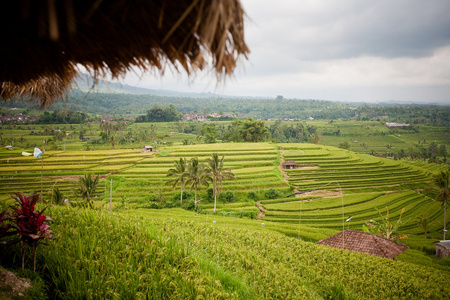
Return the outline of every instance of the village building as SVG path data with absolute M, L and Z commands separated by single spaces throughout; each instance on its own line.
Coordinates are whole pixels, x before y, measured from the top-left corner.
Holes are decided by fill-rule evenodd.
M 436 248 L 436 256 L 439 258 L 446 257 L 450 257 L 450 240 L 441 240 L 443 241 L 435 242 Z
M 207 114 L 201 114 L 195 113 L 189 114 L 187 113 L 182 116 L 182 120 L 186 122 L 187 121 L 207 121 Z
M 316 242 L 316 244 L 327 245 L 332 247 L 365 253 L 376 256 L 392 259 L 408 249 L 409 247 L 403 244 L 400 244 L 376 234 L 348 229 L 322 240 Z
M 396 122 L 391 123 L 388 122 L 384 124 L 389 128 L 404 127 L 409 127 L 410 125 L 411 124 L 401 123 L 394 123 Z
M 153 150 L 153 146 L 144 146 L 145 151 L 148 152 L 152 152 Z
M 286 161 L 282 163 L 284 169 L 294 169 L 298 168 L 299 165 L 294 161 L 290 160 Z

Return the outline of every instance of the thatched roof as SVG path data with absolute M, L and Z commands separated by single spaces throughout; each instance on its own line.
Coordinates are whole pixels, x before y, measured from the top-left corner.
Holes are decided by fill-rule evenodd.
M 353 230 L 344 230 L 334 235 L 319 241 L 315 244 L 327 245 L 336 248 L 346 249 L 365 253 L 386 258 L 393 259 L 400 254 L 408 249 L 408 245 L 400 244 L 376 234 Z
M 289 160 L 282 163 L 283 166 L 298 166 L 298 162 L 297 164 L 296 162 L 292 160 Z
M 69 0 L 62 1 L 54 0 L 16 0 L 5 3 L 0 11 L 0 24 L 2 31 L 0 51 L 0 96 L 6 100 L 14 96 L 26 95 L 35 97 L 43 104 L 48 104 L 61 96 L 70 87 L 72 80 L 77 73 L 77 65 L 85 66 L 94 77 L 110 75 L 114 78 L 121 77 L 134 66 L 146 71 L 163 73 L 167 66 L 172 66 L 177 70 L 184 69 L 189 75 L 211 63 L 219 79 L 233 72 L 239 57 L 250 53 L 244 40 L 244 13 L 239 0 Z

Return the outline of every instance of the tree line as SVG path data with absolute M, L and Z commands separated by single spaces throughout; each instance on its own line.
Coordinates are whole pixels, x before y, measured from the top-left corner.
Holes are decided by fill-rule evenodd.
M 316 119 L 336 119 L 379 120 L 383 119 L 387 122 L 402 122 L 414 124 L 441 125 L 449 126 L 450 122 L 450 106 L 418 105 L 413 104 L 401 105 L 350 103 L 315 100 L 288 99 L 240 98 L 212 97 L 207 98 L 181 97 L 104 93 L 87 93 L 74 89 L 65 101 L 59 101 L 48 108 L 53 110 L 62 109 L 69 109 L 73 111 L 87 112 L 96 114 L 139 115 L 145 114 L 150 106 L 163 106 L 171 103 L 179 113 L 189 113 L 198 112 L 205 113 L 218 111 L 239 113 L 243 115 L 247 115 L 255 119 L 282 118 L 288 118 L 302 120 L 312 117 Z M 1 107 L 13 107 L 35 109 L 39 109 L 39 104 L 18 99 L 17 101 L 0 102 Z

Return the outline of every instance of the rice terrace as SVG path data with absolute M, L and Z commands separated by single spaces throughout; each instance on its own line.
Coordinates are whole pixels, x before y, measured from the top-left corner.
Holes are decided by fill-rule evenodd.
M 38 194 L 42 191 L 45 203 L 38 207 L 51 206 L 44 212 L 54 220 L 51 224 L 55 239 L 47 246 L 39 246 L 37 253 L 37 264 L 56 297 L 67 298 L 155 298 L 316 298 L 444 298 L 448 288 L 445 277 L 450 268 L 434 258 L 435 241 L 441 239 L 443 211 L 440 204 L 423 191 L 431 182 L 434 175 L 445 169 L 445 165 L 408 159 L 394 160 L 332 146 L 310 143 L 223 143 L 184 145 L 178 140 L 186 134 L 176 133 L 166 139 L 171 146 L 157 146 L 150 151 L 131 145 L 91 144 L 71 138 L 47 148 L 43 157 L 25 156 L 21 152 L 32 151 L 29 147 L 1 151 L 0 166 L 2 203 L 12 203 L 10 195 L 19 190 L 25 195 Z M 402 223 L 395 235 L 409 235 L 400 241 L 410 248 L 392 260 L 362 253 L 313 244 L 343 230 L 361 230 L 371 221 L 396 223 L 400 217 Z M 201 165 L 209 161 L 213 152 L 224 158 L 224 166 L 234 174 L 234 179 L 223 179 L 215 210 L 212 183 L 198 186 L 198 204 L 194 200 L 194 191 L 189 183 L 185 184 L 183 206 L 180 201 L 180 184 L 173 185 L 168 173 L 181 158 L 187 162 L 196 157 Z M 95 194 L 91 195 L 94 208 L 83 208 L 86 201 L 79 192 L 79 179 L 88 175 L 99 176 Z M 32 129 L 19 124 L 11 132 L 33 141 Z M 428 219 L 427 238 L 417 220 L 424 216 Z M 158 126 L 159 130 L 169 130 L 173 123 L 143 124 L 147 126 Z M 291 169 L 283 167 L 286 161 L 295 161 L 298 167 Z M 46 125 L 32 125 L 35 131 L 43 130 Z M 69 125 L 55 125 L 68 133 Z M 93 127 L 93 131 L 101 131 L 100 127 Z
M 265 0 L 63 1 L 14 1 L 7 2 L 1 9 L 2 45 L 0 49 L 0 299 L 421 299 L 450 299 L 450 242 L 448 228 L 450 117 L 450 35 L 449 3 L 440 0 L 378 1 L 285 1 L 279 4 Z

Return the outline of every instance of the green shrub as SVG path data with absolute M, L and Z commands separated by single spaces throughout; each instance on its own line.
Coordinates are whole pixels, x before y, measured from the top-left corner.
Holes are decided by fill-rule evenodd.
M 154 209 L 160 209 L 162 208 L 158 203 L 154 202 L 150 202 L 147 207 L 147 208 Z
M 272 189 L 270 189 L 266 191 L 265 194 L 266 199 L 275 199 L 277 198 L 277 194 L 276 190 Z
M 223 193 L 222 193 L 219 198 L 221 201 L 231 203 L 229 202 L 234 202 L 236 200 L 235 193 L 232 191 L 227 191 Z
M 191 192 L 187 191 L 183 191 L 183 203 L 184 201 L 184 200 L 188 200 L 192 198 L 194 196 Z M 181 192 L 177 193 L 175 193 L 172 198 L 173 201 L 178 201 L 179 203 L 181 196 Z
M 155 202 L 157 201 L 155 195 L 151 194 L 149 195 L 145 198 L 147 202 Z
M 213 192 L 213 188 L 208 188 L 206 191 L 207 195 L 205 199 L 206 201 L 204 202 L 209 202 L 213 200 L 214 200 Z
M 443 257 L 445 258 L 441 258 L 438 262 L 439 265 L 446 266 L 450 266 L 450 257 Z
M 171 208 L 180 207 L 181 205 L 180 201 L 167 201 L 162 204 L 162 208 Z
M 257 199 L 258 201 L 257 197 L 258 199 L 256 192 L 252 190 L 250 191 L 249 191 L 247 195 L 248 199 L 256 201 Z
M 183 203 L 183 204 L 182 208 L 188 210 L 195 210 L 195 201 L 192 199 L 190 199 Z

